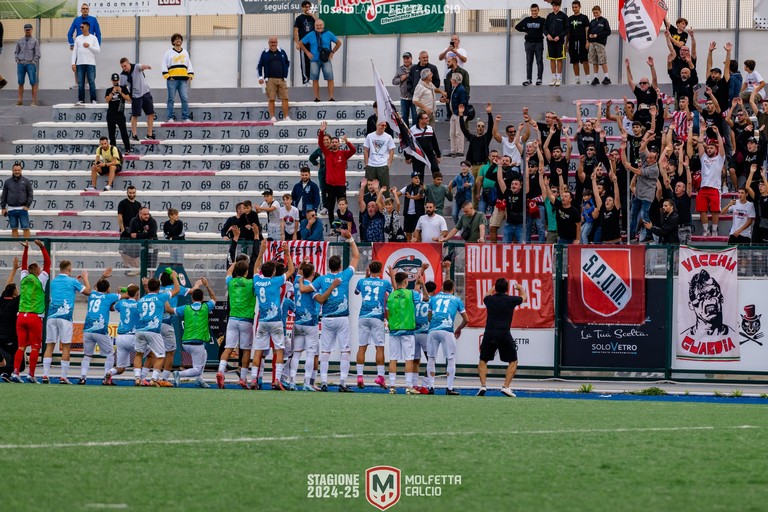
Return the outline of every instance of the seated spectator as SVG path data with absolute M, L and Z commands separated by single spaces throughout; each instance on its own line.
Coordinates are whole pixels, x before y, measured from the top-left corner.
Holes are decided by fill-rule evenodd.
M 310 241 L 323 241 L 324 237 L 324 229 L 322 221 L 318 217 L 315 209 L 309 209 L 306 213 L 306 218 L 300 221 L 300 228 L 299 228 L 301 240 Z
M 108 184 L 104 187 L 104 191 L 110 191 L 116 174 L 122 170 L 122 155 L 117 147 L 110 145 L 108 137 L 101 137 L 99 143 L 96 153 L 96 158 L 91 169 L 91 182 L 86 188 L 86 190 L 96 190 L 98 176 L 108 174 Z
M 659 238 L 659 244 L 679 244 L 678 231 L 678 214 L 676 210 L 674 200 L 670 199 L 664 199 L 662 206 L 661 226 L 655 226 L 649 221 L 644 221 L 644 225 L 646 229 Z
M 185 240 L 184 224 L 179 219 L 179 213 L 177 209 L 173 208 L 169 208 L 167 213 L 169 220 L 163 223 L 163 229 L 165 240 Z

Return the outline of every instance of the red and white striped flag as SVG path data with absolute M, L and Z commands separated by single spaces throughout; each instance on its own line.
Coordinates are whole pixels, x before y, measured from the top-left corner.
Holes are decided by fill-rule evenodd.
M 292 259 L 296 266 L 304 260 L 308 260 L 315 266 L 316 272 L 322 274 L 326 272 L 326 264 L 327 258 L 328 242 L 308 241 L 289 241 L 288 244 Z M 281 246 L 283 242 L 275 241 L 268 242 L 266 251 L 263 260 L 268 261 L 273 260 L 280 261 L 284 260 Z
M 619 30 L 622 38 L 637 50 L 643 51 L 652 45 L 658 36 L 660 28 L 667 13 L 667 7 L 664 0 L 619 0 Z

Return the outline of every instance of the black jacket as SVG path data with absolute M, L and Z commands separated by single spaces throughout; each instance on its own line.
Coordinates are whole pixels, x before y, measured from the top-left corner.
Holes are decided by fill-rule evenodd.
M 660 244 L 679 244 L 678 229 L 678 213 L 674 210 L 668 216 L 662 215 L 661 222 L 662 223 L 661 227 L 655 226 L 651 227 L 651 232 L 655 235 L 660 236 Z
M 492 133 L 494 122 L 492 113 L 487 113 L 488 117 L 486 125 L 486 131 L 482 136 L 478 136 L 470 132 L 466 126 L 466 118 L 462 117 L 460 125 L 463 134 L 469 142 L 469 146 L 466 154 L 466 158 L 472 165 L 480 165 L 486 163 L 489 156 L 489 147 L 490 143 L 493 138 Z

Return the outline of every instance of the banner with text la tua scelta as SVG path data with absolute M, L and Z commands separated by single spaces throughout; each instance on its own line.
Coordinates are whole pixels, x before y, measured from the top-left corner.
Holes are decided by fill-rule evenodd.
M 512 327 L 539 328 L 549 328 L 554 327 L 553 246 L 544 244 L 515 245 L 511 244 L 466 244 L 466 306 L 470 327 L 485 327 L 486 311 L 482 298 L 493 288 L 497 278 L 507 278 L 510 282 L 510 294 L 516 294 L 511 284 L 518 283 L 525 290 L 528 300 L 516 309 L 513 318 Z

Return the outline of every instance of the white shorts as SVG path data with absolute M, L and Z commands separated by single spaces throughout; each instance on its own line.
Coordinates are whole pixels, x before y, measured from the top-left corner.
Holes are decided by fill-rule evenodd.
M 174 326 L 166 323 L 161 323 L 161 334 L 163 339 L 164 347 L 166 352 L 174 352 L 177 348 L 176 335 Z
M 253 346 L 254 350 L 264 351 L 270 349 L 270 338 L 275 349 L 284 349 L 284 331 L 282 321 L 276 321 L 274 322 L 259 322 L 257 327 Z
M 313 353 L 318 354 L 319 332 L 318 325 L 302 325 L 294 324 L 293 331 L 293 349 L 294 353 L 300 353 L 305 350 Z
M 331 317 L 322 319 L 322 328 L 320 338 L 320 348 L 322 353 L 331 353 L 337 342 L 340 352 L 350 352 L 349 321 L 349 317 Z
M 239 348 L 243 350 L 250 350 L 253 345 L 253 322 L 247 320 L 235 318 L 230 318 L 227 325 L 225 340 L 225 348 L 230 349 Z
M 140 331 L 135 334 L 135 341 L 134 346 L 135 352 L 147 355 L 148 350 L 152 352 L 157 357 L 162 359 L 165 355 L 164 342 L 161 334 L 159 333 L 147 331 Z
M 191 344 L 181 344 L 184 351 L 190 354 L 192 361 L 192 368 L 183 371 L 181 377 L 197 377 L 202 375 L 204 371 L 207 358 L 207 353 L 205 345 Z
M 117 354 L 115 367 L 120 368 L 127 368 L 131 366 L 133 360 L 132 356 L 135 352 L 135 334 L 119 334 L 116 339 Z
M 456 340 L 453 332 L 438 330 L 429 333 L 428 348 L 428 356 L 431 358 L 436 358 L 437 356 L 438 347 L 442 346 L 443 354 L 446 360 L 451 359 L 455 359 L 456 345 Z
M 424 355 L 428 353 L 428 337 L 429 333 L 425 332 L 422 332 L 414 334 L 415 343 L 414 341 L 414 348 L 413 359 L 416 360 L 416 359 L 420 360 Z
M 415 335 L 394 336 L 390 335 L 389 340 L 390 343 L 389 348 L 389 357 L 390 361 L 398 361 L 413 360 L 414 349 L 415 345 Z
M 358 321 L 358 333 L 359 339 L 358 344 L 361 346 L 366 346 L 372 343 L 375 347 L 384 346 L 386 331 L 384 323 L 382 320 L 373 318 L 360 318 Z
M 73 322 L 62 318 L 49 318 L 46 323 L 46 343 L 52 343 L 61 342 L 61 344 L 71 344 L 73 333 Z
M 98 344 L 100 353 L 103 356 L 110 356 L 113 352 L 113 341 L 110 335 L 85 332 L 83 334 L 83 351 L 85 355 L 90 356 L 94 355 L 96 345 Z

